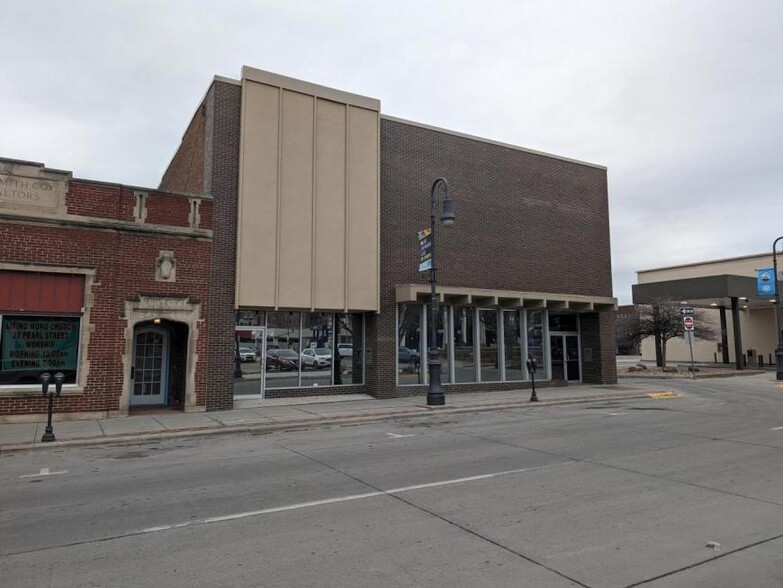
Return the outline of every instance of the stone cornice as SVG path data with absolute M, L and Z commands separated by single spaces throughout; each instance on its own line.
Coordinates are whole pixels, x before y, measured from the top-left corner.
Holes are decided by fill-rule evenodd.
M 212 230 L 152 224 L 106 219 L 99 219 L 70 214 L 51 216 L 25 213 L 20 211 L 0 210 L 0 222 L 14 222 L 34 225 L 59 226 L 70 228 L 79 228 L 106 231 L 164 235 L 211 240 L 212 236 Z

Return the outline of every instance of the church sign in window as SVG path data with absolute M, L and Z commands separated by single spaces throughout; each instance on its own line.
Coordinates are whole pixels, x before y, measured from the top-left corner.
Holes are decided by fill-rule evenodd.
M 56 316 L 5 315 L 0 318 L 0 385 L 21 385 L 38 384 L 40 376 L 43 372 L 61 372 L 66 376 L 65 383 L 75 383 L 78 360 L 81 317 Z

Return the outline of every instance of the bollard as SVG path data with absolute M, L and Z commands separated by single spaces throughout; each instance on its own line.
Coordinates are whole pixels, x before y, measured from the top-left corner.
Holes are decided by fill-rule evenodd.
M 51 442 L 55 441 L 52 424 L 53 401 L 55 394 L 58 398 L 61 394 L 62 387 L 65 377 L 60 371 L 54 375 L 55 393 L 49 392 L 49 387 L 52 377 L 48 372 L 40 376 L 42 387 L 42 395 L 48 398 L 48 412 L 47 425 L 44 434 L 41 439 L 41 442 Z
M 530 402 L 538 402 L 538 398 L 536 393 L 535 380 L 535 374 L 537 367 L 535 360 L 530 354 L 527 361 L 527 366 L 531 376 L 532 384 L 532 393 L 530 398 Z

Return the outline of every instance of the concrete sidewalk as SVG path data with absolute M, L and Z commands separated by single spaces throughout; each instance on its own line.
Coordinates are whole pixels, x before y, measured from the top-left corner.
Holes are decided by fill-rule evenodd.
M 83 420 L 60 420 L 55 412 L 54 431 L 56 442 L 40 443 L 46 423 L 0 424 L 0 455 L 14 452 L 70 446 L 137 442 L 143 440 L 191 436 L 249 432 L 267 432 L 327 425 L 353 424 L 440 414 L 447 414 L 516 408 L 540 408 L 556 405 L 649 397 L 653 393 L 667 390 L 639 384 L 629 385 L 618 384 L 601 386 L 577 385 L 559 388 L 542 388 L 538 390 L 539 403 L 529 403 L 530 390 L 501 391 L 495 392 L 447 394 L 445 407 L 427 407 L 425 396 L 389 399 L 377 399 L 364 395 L 329 396 L 260 400 L 253 407 L 206 413 L 187 413 L 164 410 L 119 418 Z

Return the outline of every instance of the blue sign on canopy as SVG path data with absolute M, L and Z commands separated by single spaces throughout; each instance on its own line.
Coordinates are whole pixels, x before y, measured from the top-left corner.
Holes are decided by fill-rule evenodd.
M 776 296 L 776 285 L 774 268 L 758 269 L 757 272 L 757 284 L 758 294 L 761 296 Z

